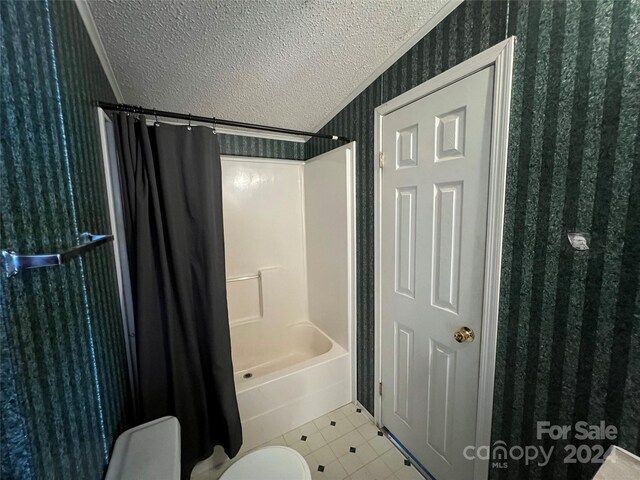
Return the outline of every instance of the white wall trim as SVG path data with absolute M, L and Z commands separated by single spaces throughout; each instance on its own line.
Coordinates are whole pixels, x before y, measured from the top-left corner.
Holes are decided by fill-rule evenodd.
M 311 131 L 317 132 L 330 121 L 354 99 L 359 95 L 372 83 L 407 52 L 452 12 L 458 6 L 464 1 L 462 0 L 449 0 L 429 20 L 404 43 L 386 60 L 363 81 L 341 102 L 318 123 Z
M 356 169 L 357 153 L 356 142 L 352 141 L 349 148 L 350 152 L 347 164 L 347 186 L 348 208 L 348 220 L 347 235 L 349 243 L 348 248 L 348 285 L 349 338 L 351 369 L 352 401 L 357 401 L 357 233 L 356 210 Z
M 138 376 L 136 355 L 135 332 L 135 327 L 133 315 L 133 300 L 131 292 L 129 271 L 124 234 L 123 215 L 121 203 L 118 199 L 120 195 L 117 168 L 117 161 L 115 157 L 115 142 L 113 136 L 113 126 L 111 120 L 104 110 L 98 107 L 97 110 L 101 141 L 104 174 L 110 221 L 111 233 L 114 237 L 113 244 L 116 274 L 123 326 L 124 339 L 129 375 L 130 386 L 133 408 L 136 409 L 137 390 L 136 389 Z
M 95 50 L 116 98 L 119 103 L 124 103 L 124 98 L 109 60 L 103 43 L 100 36 L 89 6 L 87 0 L 74 0 Z
M 402 107 L 489 66 L 494 66 L 494 94 L 492 120 L 487 233 L 483 302 L 482 332 L 476 431 L 476 446 L 490 445 L 494 386 L 501 266 L 501 261 L 509 127 L 513 57 L 516 37 L 511 37 L 375 109 L 375 134 L 376 156 L 382 149 L 382 128 L 384 116 Z M 380 247 L 381 243 L 381 190 L 383 169 L 378 168 L 375 173 L 374 190 L 375 223 L 374 227 L 375 283 L 375 379 L 381 381 L 381 271 Z M 475 458 L 474 478 L 480 480 L 488 479 L 489 461 Z M 375 392 L 374 413 L 377 424 L 381 423 L 381 397 Z

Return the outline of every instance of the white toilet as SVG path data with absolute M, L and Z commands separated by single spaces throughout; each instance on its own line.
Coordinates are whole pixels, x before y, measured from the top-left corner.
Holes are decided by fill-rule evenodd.
M 230 466 L 221 476 L 219 480 L 311 480 L 311 473 L 307 463 L 300 453 L 290 448 L 282 446 L 272 446 L 256 450 L 244 456 Z
M 180 480 L 180 425 L 177 418 L 171 416 L 163 417 L 128 430 L 123 433 L 117 438 L 109 464 L 105 480 L 165 479 L 170 480 Z
M 105 480 L 180 480 L 180 425 L 175 417 L 168 416 L 157 419 L 126 431 L 117 438 Z M 311 480 L 310 470 L 304 458 L 296 451 L 287 447 L 273 446 L 259 449 L 244 456 L 230 466 L 221 476 L 221 480 Z

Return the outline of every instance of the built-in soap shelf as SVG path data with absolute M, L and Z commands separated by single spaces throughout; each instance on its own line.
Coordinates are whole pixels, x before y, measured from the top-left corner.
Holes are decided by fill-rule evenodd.
M 231 325 L 263 319 L 264 313 L 263 288 L 263 270 L 258 270 L 257 274 L 250 274 L 231 277 L 227 278 L 227 297 L 229 320 Z
M 261 273 L 260 270 L 257 274 L 241 276 L 233 277 L 225 279 L 227 283 L 235 283 L 235 282 L 251 280 L 256 279 L 259 281 L 261 278 Z
M 250 274 L 235 276 L 230 276 L 227 280 L 227 297 L 229 317 L 229 322 L 232 326 L 244 323 L 259 321 L 272 321 L 276 322 L 289 321 L 300 321 L 299 317 L 292 314 L 292 302 L 289 285 L 289 272 L 281 266 L 259 268 L 257 274 Z

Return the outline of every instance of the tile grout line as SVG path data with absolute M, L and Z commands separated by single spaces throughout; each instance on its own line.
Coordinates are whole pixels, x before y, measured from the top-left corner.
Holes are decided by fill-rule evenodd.
M 362 411 L 361 407 L 354 404 L 348 404 L 340 408 L 312 420 L 244 453 L 233 461 L 262 448 L 277 445 L 285 446 L 296 451 L 304 457 L 309 466 L 313 479 L 344 480 L 378 478 L 393 480 L 407 479 L 422 480 L 423 478 L 404 455 Z M 231 464 L 228 464 L 217 473 L 215 468 L 208 470 L 209 475 L 207 479 L 218 479 Z M 407 466 L 411 468 L 411 472 L 408 476 L 403 473 L 399 478 L 398 474 Z M 202 472 L 192 480 L 204 480 L 206 473 Z M 356 459 L 355 464 L 347 463 L 350 458 Z M 340 427 L 346 423 L 348 431 Z M 381 437 L 385 440 L 376 440 Z

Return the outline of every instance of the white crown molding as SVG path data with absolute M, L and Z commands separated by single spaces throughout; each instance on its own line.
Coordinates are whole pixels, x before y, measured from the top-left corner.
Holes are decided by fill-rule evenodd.
M 339 113 L 343 109 L 381 75 L 416 44 L 452 12 L 455 8 L 461 4 L 465 0 L 449 0 L 428 20 L 426 24 L 422 27 L 412 36 L 393 54 L 384 62 L 366 79 L 362 82 L 335 108 L 318 124 L 310 131 L 317 132 Z
M 80 14 L 98 57 L 116 98 L 119 103 L 124 103 L 124 98 L 121 91 L 110 63 L 104 46 L 98 31 L 87 0 L 74 0 Z

